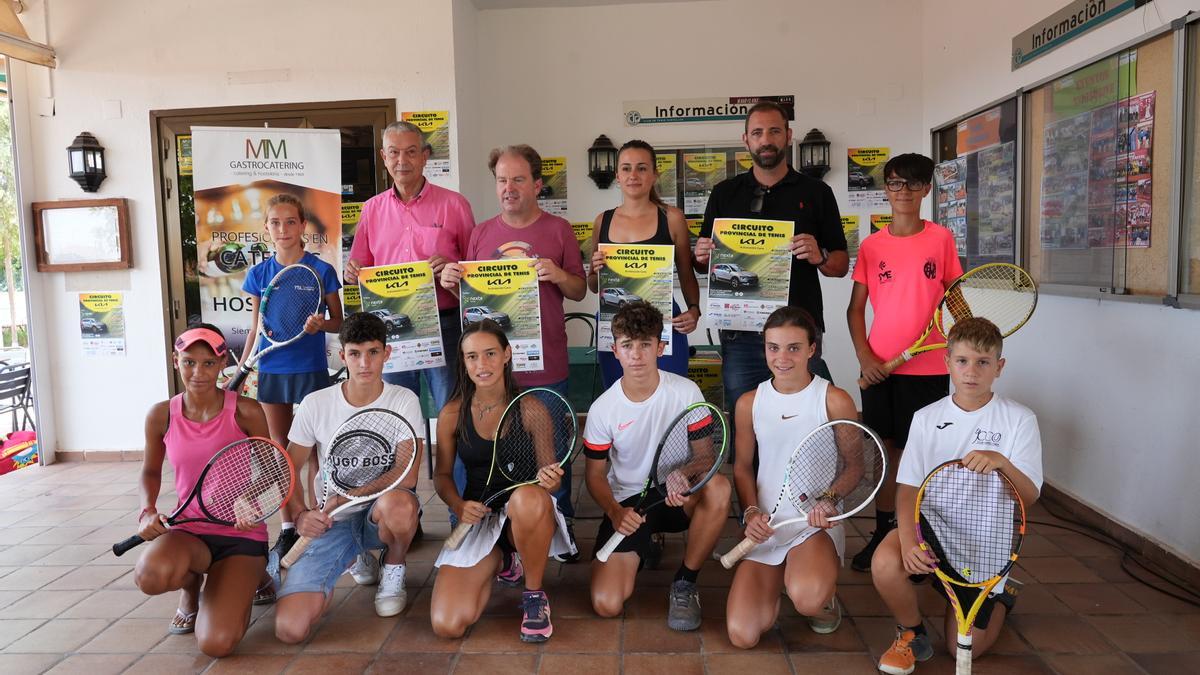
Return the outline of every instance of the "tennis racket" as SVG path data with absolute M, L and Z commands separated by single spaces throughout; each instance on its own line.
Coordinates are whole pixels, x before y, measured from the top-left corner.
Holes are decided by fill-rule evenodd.
M 656 449 L 650 471 L 635 508 L 641 515 L 666 501 L 669 492 L 688 497 L 699 491 L 717 472 L 724 460 L 728 441 L 727 422 L 719 409 L 708 403 L 696 403 L 689 406 L 671 422 Z M 596 559 L 605 563 L 626 536 L 619 532 L 615 532 L 596 554 Z
M 233 527 L 239 519 L 245 522 L 262 522 L 275 513 L 290 497 L 295 480 L 295 475 L 289 455 L 271 440 L 258 437 L 250 437 L 233 442 L 220 449 L 207 463 L 188 496 L 165 521 L 170 526 L 192 522 L 206 522 Z M 114 555 L 120 556 L 144 542 L 141 536 L 134 535 L 112 546 Z
M 924 481 L 917 494 L 916 515 L 918 524 L 917 540 L 921 549 L 932 553 L 937 559 L 934 572 L 943 585 L 955 614 L 958 634 L 956 664 L 956 675 L 967 675 L 971 672 L 972 654 L 971 628 L 980 609 L 992 590 L 1006 575 L 1016 560 L 1025 529 L 1025 512 L 1023 502 L 1010 480 L 998 471 L 985 474 L 973 472 L 957 460 L 939 465 Z
M 770 513 L 770 527 L 776 530 L 798 522 L 807 522 L 809 512 L 816 508 L 823 508 L 830 522 L 840 521 L 853 515 L 872 502 L 884 479 L 887 462 L 882 443 L 874 431 L 862 424 L 849 420 L 836 420 L 822 424 L 808 434 L 796 447 L 788 458 L 780 492 Z M 759 544 L 747 537 L 719 559 L 725 568 L 731 568 Z
M 507 405 L 498 424 L 493 445 L 493 458 L 486 485 L 483 505 L 490 507 L 502 497 L 522 486 L 536 484 L 538 472 L 542 467 L 553 464 L 566 467 L 574 458 L 582 444 L 577 443 L 577 420 L 573 408 L 559 393 L 545 388 L 534 388 L 521 393 Z M 448 551 L 457 549 L 473 526 L 460 521 L 443 544 Z
M 356 412 L 340 425 L 334 435 L 321 467 L 322 477 L 321 494 L 318 506 L 332 518 L 352 507 L 372 501 L 395 487 L 404 480 L 415 465 L 418 445 L 413 428 L 402 416 L 388 409 L 372 408 Z M 279 563 L 286 570 L 301 557 L 314 539 L 302 535 Z
M 1003 337 L 1012 335 L 1027 322 L 1036 307 L 1038 295 L 1036 284 L 1026 271 L 1019 267 L 1008 263 L 988 263 L 972 269 L 961 276 L 948 287 L 923 334 L 906 351 L 882 365 L 885 373 L 889 374 L 918 354 L 947 347 L 945 338 L 955 323 L 971 317 L 981 317 L 989 320 L 998 327 Z M 861 376 L 858 381 L 859 386 L 864 389 L 871 385 Z M 937 330 L 933 343 L 925 342 Z
M 324 297 L 323 287 L 319 277 L 313 269 L 303 264 L 293 264 L 285 267 L 276 274 L 262 291 L 259 303 L 258 323 L 254 345 L 250 354 L 243 361 L 234 375 L 226 384 L 226 390 L 239 390 L 249 373 L 263 356 L 295 342 L 305 335 L 304 328 L 307 319 L 321 310 Z M 267 344 L 262 347 L 263 339 Z

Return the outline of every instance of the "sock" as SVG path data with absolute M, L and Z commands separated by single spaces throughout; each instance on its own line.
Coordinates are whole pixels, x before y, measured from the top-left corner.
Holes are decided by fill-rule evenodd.
M 894 511 L 882 511 L 876 510 L 876 536 L 881 537 L 895 527 L 896 524 Z
M 915 636 L 921 636 L 926 635 L 926 629 L 923 622 L 919 622 L 916 626 L 910 627 L 898 625 L 899 631 L 912 630 Z
M 404 580 L 406 568 L 404 563 L 397 564 L 382 564 L 381 576 L 392 570 L 399 569 L 399 573 L 400 581 L 403 582 Z
M 295 529 L 294 522 L 284 521 L 281 526 L 281 532 L 293 529 Z
M 673 581 L 684 580 L 694 584 L 697 580 L 699 570 L 693 570 L 687 567 L 685 564 L 681 564 L 681 565 L 674 577 Z

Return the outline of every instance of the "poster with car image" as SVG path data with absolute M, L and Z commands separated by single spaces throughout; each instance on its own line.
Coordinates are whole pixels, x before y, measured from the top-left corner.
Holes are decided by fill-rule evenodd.
M 683 156 L 684 202 L 684 213 L 691 215 L 700 215 L 704 213 L 709 196 L 713 188 L 727 178 L 727 165 L 728 157 L 726 152 L 684 152 Z
M 384 322 L 387 332 L 387 343 L 393 350 L 384 368 L 384 373 L 408 371 L 443 366 L 446 362 L 437 305 L 432 268 L 427 261 L 364 268 L 358 273 L 361 311 L 373 314 Z
M 794 223 L 790 221 L 734 218 L 719 218 L 714 220 L 713 237 L 715 246 L 710 258 L 707 308 L 705 312 L 711 325 L 719 329 L 760 332 L 768 316 L 775 310 L 787 304 L 790 284 L 792 256 L 789 247 L 794 231 Z
M 889 158 L 889 147 L 861 147 L 859 148 L 848 148 L 847 160 L 848 164 L 847 185 L 850 208 L 866 208 L 887 206 L 888 202 L 884 191 L 886 178 L 883 174 L 884 167 Z
M 539 207 L 546 212 L 565 218 L 567 213 L 568 195 L 566 157 L 542 157 L 542 187 L 537 197 Z
M 627 304 L 641 300 L 648 302 L 659 309 L 664 318 L 663 331 L 660 338 L 666 343 L 664 355 L 672 354 L 671 336 L 672 298 L 674 278 L 674 245 L 598 244 L 604 255 L 605 264 L 600 270 L 598 283 L 599 297 L 598 349 L 611 352 L 613 341 L 611 322 L 617 311 Z
M 122 294 L 118 293 L 79 293 L 80 327 L 84 356 L 123 356 L 126 352 L 126 341 Z
M 460 263 L 464 269 L 460 287 L 460 305 L 463 326 L 489 319 L 497 323 L 507 335 L 512 351 L 513 367 L 515 371 L 544 371 L 539 282 L 531 258 L 518 258 L 493 261 L 464 261 Z
M 449 111 L 411 111 L 401 113 L 402 121 L 411 123 L 420 128 L 430 149 L 430 156 L 425 166 L 424 173 L 426 177 L 441 177 L 450 175 L 452 171 L 450 148 L 450 127 L 449 123 L 450 115 Z

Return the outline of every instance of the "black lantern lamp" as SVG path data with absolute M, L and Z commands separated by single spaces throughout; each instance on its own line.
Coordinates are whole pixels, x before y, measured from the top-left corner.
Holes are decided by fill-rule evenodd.
M 67 149 L 68 155 L 69 176 L 78 183 L 85 192 L 96 192 L 106 176 L 104 165 L 104 148 L 93 135 L 87 132 L 81 132 Z
M 606 189 L 610 187 L 615 177 L 615 170 L 618 151 L 609 138 L 602 134 L 596 139 L 588 150 L 589 176 L 599 189 Z
M 798 145 L 799 157 L 798 172 L 806 176 L 820 180 L 830 169 L 830 143 L 820 130 L 813 128 Z

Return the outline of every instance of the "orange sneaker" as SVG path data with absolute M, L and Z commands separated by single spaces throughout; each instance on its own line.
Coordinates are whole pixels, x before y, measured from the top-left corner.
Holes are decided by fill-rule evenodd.
M 889 649 L 882 655 L 878 667 L 879 671 L 893 675 L 908 675 L 914 671 L 916 663 L 925 661 L 931 658 L 933 654 L 932 644 L 927 634 L 917 635 L 910 629 L 901 629 Z

